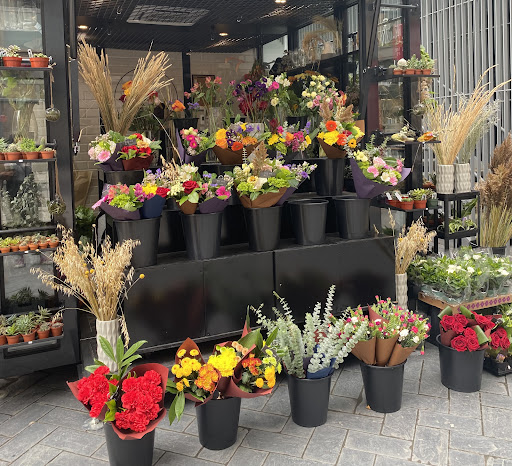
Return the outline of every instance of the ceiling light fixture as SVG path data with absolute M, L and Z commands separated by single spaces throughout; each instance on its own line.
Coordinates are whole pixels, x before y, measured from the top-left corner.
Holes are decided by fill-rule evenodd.
M 86 25 L 78 25 L 78 29 L 83 30 L 87 30 L 88 28 L 88 26 Z
M 228 36 L 228 33 L 226 32 L 220 32 L 219 35 L 223 37 L 224 37 Z
M 286 2 L 286 0 L 275 0 L 275 3 L 280 4 L 285 4 Z

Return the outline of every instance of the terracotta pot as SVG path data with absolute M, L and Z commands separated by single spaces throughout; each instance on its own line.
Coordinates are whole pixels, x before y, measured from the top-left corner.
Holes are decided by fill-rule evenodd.
M 38 246 L 40 249 L 44 249 L 48 247 L 48 242 L 40 242 L 38 245 Z
M 188 215 L 193 214 L 195 213 L 198 206 L 198 203 L 192 203 L 187 200 L 186 202 L 181 205 L 178 204 L 178 205 L 180 209 L 183 213 Z
M 422 74 L 426 75 L 430 75 L 432 74 L 432 70 L 430 69 L 422 69 L 421 72 L 422 70 Z
M 30 243 L 28 246 L 30 250 L 34 250 L 38 249 L 38 245 L 34 243 Z
M 386 201 L 388 205 L 395 207 L 399 207 L 399 201 L 395 199 L 396 200 L 388 200 Z
M 40 152 L 42 159 L 51 159 L 55 157 L 55 151 L 53 150 L 51 151 L 42 151 Z
M 44 339 L 49 338 L 50 334 L 50 329 L 43 331 L 38 330 L 37 333 L 38 339 Z
M 7 343 L 10 345 L 19 343 L 20 337 L 19 333 L 18 335 L 8 336 L 6 336 L 7 340 Z
M 22 153 L 20 152 L 8 152 L 4 153 L 6 160 L 12 161 L 16 161 L 22 159 Z
M 427 201 L 426 199 L 424 200 L 414 200 L 414 208 L 417 209 L 425 209 L 426 207 Z
M 60 326 L 56 327 L 52 326 L 51 329 L 51 333 L 53 337 L 59 336 L 62 335 L 63 331 L 63 326 Z
M 31 67 L 36 68 L 47 68 L 49 64 L 49 58 L 47 57 L 34 57 L 30 58 Z
M 35 341 L 36 331 L 34 331 L 28 334 L 21 335 L 22 337 L 24 342 Z
M 0 152 L 0 160 L 5 160 L 5 156 L 3 152 Z
M 56 248 L 58 246 L 59 242 L 60 241 L 55 241 L 57 242 L 49 242 L 49 247 L 52 248 Z
M 401 209 L 406 210 L 412 210 L 414 205 L 414 201 L 408 201 L 406 202 L 400 202 L 399 206 L 400 206 Z
M 0 253 L 5 254 L 5 253 L 9 253 L 10 251 L 10 246 L 8 247 L 0 247 Z
M 25 246 L 20 245 L 19 247 L 19 251 L 26 251 L 30 248 L 29 247 L 28 245 L 23 245 Z
M 345 150 L 338 149 L 337 147 L 333 146 L 331 146 L 326 143 L 321 139 L 317 137 L 318 140 L 327 157 L 327 158 L 334 159 L 345 158 L 346 154 Z
M 148 155 L 150 156 L 144 157 L 135 157 L 131 159 L 126 160 L 122 160 L 123 167 L 125 171 L 140 170 L 147 170 L 151 164 L 153 160 L 153 154 Z
M 7 337 L 4 335 L 0 335 L 0 346 L 6 345 L 7 343 Z
M 25 152 L 23 153 L 24 157 L 24 159 L 31 160 L 35 160 L 39 158 L 39 152 L 35 151 L 31 151 L 33 152 Z
M 213 148 L 214 153 L 222 165 L 238 165 L 242 164 L 243 160 L 243 151 L 241 150 L 236 152 L 229 149 L 224 149 L 216 145 Z M 247 151 L 247 155 L 249 155 L 249 151 Z
M 16 252 L 19 251 L 19 245 L 11 245 L 10 247 L 12 252 Z
M 409 75 L 413 75 L 415 74 L 415 70 L 413 69 L 406 69 L 404 73 L 404 74 Z
M 3 66 L 8 67 L 21 67 L 22 62 L 22 58 L 20 57 L 3 57 L 2 60 Z
M 421 75 L 423 74 L 423 70 L 419 69 L 415 69 L 415 74 L 417 75 Z
M 400 69 L 395 68 L 394 70 L 393 68 L 393 75 L 402 75 L 403 73 L 404 72 Z

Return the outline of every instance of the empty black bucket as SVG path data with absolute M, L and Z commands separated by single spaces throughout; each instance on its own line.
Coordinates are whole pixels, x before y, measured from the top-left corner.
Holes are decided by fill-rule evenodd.
M 281 206 L 276 206 L 265 208 L 244 209 L 244 211 L 249 239 L 249 246 L 252 251 L 268 251 L 278 249 L 279 245 L 281 225 Z
M 370 217 L 369 213 L 370 209 L 370 199 L 362 199 L 351 196 L 339 196 L 334 198 L 336 210 L 337 224 L 340 237 L 346 239 L 358 239 L 365 238 L 369 232 Z
M 344 182 L 345 158 L 336 159 L 322 158 L 314 159 L 314 161 L 317 165 L 315 172 L 314 170 L 316 193 L 321 196 L 334 196 L 343 194 Z
M 134 248 L 131 262 L 133 267 L 138 268 L 156 265 L 158 249 L 159 239 L 160 221 L 161 217 L 155 218 L 124 221 L 114 220 L 118 241 L 121 242 L 129 239 L 138 240 L 142 243 Z
M 331 383 L 332 374 L 326 377 L 317 379 L 301 379 L 294 376 L 288 375 L 288 389 L 291 409 L 292 419 L 295 424 L 305 427 L 316 427 L 325 424 L 327 420 L 327 416 Z
M 196 407 L 197 422 L 198 428 L 199 440 L 202 446 L 211 450 L 222 450 L 231 446 L 236 443 L 241 403 L 241 398 L 235 397 L 236 398 L 218 399 L 213 399 Z
M 360 365 L 365 391 L 367 405 L 374 411 L 382 413 L 390 413 L 395 412 L 401 409 L 403 387 L 404 369 L 405 361 L 398 365 L 389 367 L 368 365 L 360 360 Z
M 110 422 L 104 423 L 104 430 L 110 466 L 124 466 L 128 465 L 147 466 L 152 466 L 155 435 L 155 430 L 144 435 L 141 439 L 129 440 L 122 440 L 113 430 Z
M 460 392 L 470 393 L 479 391 L 481 387 L 481 383 L 485 350 L 481 349 L 476 351 L 458 351 L 440 343 L 440 335 L 437 340 L 439 351 L 441 379 L 442 384 L 448 388 Z
M 296 242 L 301 245 L 310 245 L 323 244 L 325 241 L 325 235 L 327 215 L 328 200 L 322 199 L 305 199 L 301 200 L 294 200 L 288 201 L 291 210 L 292 226 Z
M 128 185 L 133 185 L 142 182 L 144 175 L 144 170 L 129 170 L 127 171 L 113 171 L 105 172 L 105 182 L 111 185 L 115 185 L 119 183 Z
M 194 260 L 200 260 L 213 258 L 219 256 L 222 219 L 222 212 L 217 212 L 208 214 L 192 214 L 188 215 L 181 213 L 181 217 L 187 252 L 189 259 Z
M 181 131 L 181 130 L 191 128 L 189 127 L 197 128 L 198 123 L 199 119 L 197 118 L 177 118 L 172 120 L 174 124 L 176 130 Z

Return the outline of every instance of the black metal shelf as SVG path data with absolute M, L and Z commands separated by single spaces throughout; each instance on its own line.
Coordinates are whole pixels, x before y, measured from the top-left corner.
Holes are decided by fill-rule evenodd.
M 32 163 L 51 162 L 55 162 L 57 158 L 45 159 L 41 159 L 43 158 L 39 159 L 27 159 L 7 160 L 0 160 L 0 163 Z
M 0 230 L 0 235 L 9 234 L 29 233 L 33 232 L 44 231 L 55 231 L 56 229 L 56 225 L 52 224 L 53 225 L 45 225 L 33 227 L 21 228 L 4 229 Z
M 396 146 L 415 145 L 433 144 L 437 144 L 441 143 L 441 141 L 435 140 L 422 142 L 418 141 L 409 141 L 403 142 L 390 140 L 387 144 L 388 147 Z
M 437 194 L 437 196 L 438 200 L 443 201 L 456 201 L 463 200 L 472 199 L 478 196 L 479 192 L 477 190 L 465 193 L 439 194 Z
M 2 258 L 6 256 L 17 255 L 27 254 L 32 253 L 39 253 L 43 251 L 47 251 L 52 252 L 56 250 L 56 248 L 53 248 L 48 247 L 44 248 L 39 248 L 36 250 L 18 251 L 12 251 L 8 253 L 0 253 L 0 258 Z
M 422 208 L 404 209 L 386 204 L 378 203 L 380 204 L 373 205 L 372 203 L 372 207 L 382 208 L 385 209 L 389 209 L 395 211 L 399 211 L 408 213 L 413 212 L 423 212 L 428 209 Z
M 0 66 L 0 71 L 29 71 L 36 72 L 38 71 L 43 72 L 47 72 L 52 70 L 52 68 L 50 67 L 40 68 L 42 67 L 34 67 L 26 66 L 14 67 Z
M 431 78 L 438 78 L 441 76 L 438 74 L 401 74 L 397 75 L 393 74 L 392 70 L 384 69 L 379 73 L 378 69 L 376 69 L 378 74 L 376 76 L 377 81 L 384 81 L 394 79 L 408 79 Z
M 478 228 L 474 228 L 476 229 L 458 231 L 453 233 L 450 233 L 446 234 L 446 232 L 442 231 L 437 231 L 437 236 L 441 239 L 451 240 L 465 238 L 475 236 L 478 234 L 479 230 Z

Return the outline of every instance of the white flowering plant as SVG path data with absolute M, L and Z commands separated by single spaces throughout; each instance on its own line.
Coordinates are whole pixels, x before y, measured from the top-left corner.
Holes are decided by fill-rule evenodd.
M 271 107 L 275 109 L 280 106 L 283 107 L 287 107 L 289 100 L 289 95 L 288 88 L 290 87 L 291 83 L 287 76 L 285 72 L 281 74 L 276 76 L 271 75 L 267 77 L 264 77 L 260 80 L 265 84 L 267 91 L 266 97 Z
M 329 289 L 325 307 L 322 314 L 322 305 L 319 301 L 315 306 L 313 313 L 307 313 L 305 317 L 305 323 L 303 331 L 295 324 L 291 309 L 285 299 L 274 293 L 284 311 L 273 308 L 275 320 L 269 319 L 262 314 L 262 305 L 257 309 L 251 306 L 251 310 L 257 315 L 257 322 L 271 334 L 277 328 L 277 334 L 272 347 L 283 360 L 288 374 L 300 378 L 314 379 L 328 376 L 338 367 L 352 350 L 364 333 L 365 329 L 361 327 L 357 328 L 350 322 L 340 319 L 335 322 L 331 321 L 334 302 L 335 287 L 333 284 Z M 306 358 L 310 361 L 305 365 Z

